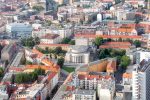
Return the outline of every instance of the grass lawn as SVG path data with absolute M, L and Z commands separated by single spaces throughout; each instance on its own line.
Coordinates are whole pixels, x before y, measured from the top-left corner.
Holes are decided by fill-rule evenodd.
M 61 68 L 70 73 L 76 70 L 74 69 L 76 68 L 70 67 L 62 66 L 64 67 Z

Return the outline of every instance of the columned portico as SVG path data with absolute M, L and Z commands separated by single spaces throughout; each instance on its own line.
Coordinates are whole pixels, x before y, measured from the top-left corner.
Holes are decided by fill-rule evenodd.
M 68 63 L 81 64 L 85 63 L 85 64 L 89 63 L 90 52 L 88 51 L 88 47 L 86 46 L 77 46 L 73 47 L 70 49 L 71 50 L 66 53 L 65 61 Z
M 82 55 L 80 56 L 72 56 L 72 58 L 71 62 L 76 63 L 85 63 L 83 62 L 84 60 Z

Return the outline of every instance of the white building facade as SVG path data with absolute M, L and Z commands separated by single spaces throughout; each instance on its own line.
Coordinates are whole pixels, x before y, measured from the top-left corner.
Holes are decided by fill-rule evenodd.
M 73 93 L 72 100 L 96 100 L 96 91 L 92 90 L 88 91 L 90 90 L 77 90 Z
M 111 78 L 110 79 L 106 79 L 100 80 L 98 81 L 97 90 L 99 98 L 99 100 L 114 100 L 115 88 L 115 80 Z
M 140 64 L 141 61 L 145 59 L 146 60 L 148 60 L 150 57 L 150 51 L 138 51 L 136 54 L 136 64 Z
M 150 100 L 150 95 L 149 97 L 150 89 L 150 83 L 149 85 L 150 77 L 150 64 L 149 62 L 143 65 L 144 66 L 135 65 L 135 67 L 132 73 L 133 80 L 132 87 L 132 100 Z
M 65 61 L 67 63 L 82 64 L 86 64 L 90 62 L 90 52 L 88 50 L 88 46 L 71 46 L 67 53 L 66 52 Z
M 9 96 L 7 92 L 7 90 L 6 85 L 0 85 L 0 100 L 8 100 Z

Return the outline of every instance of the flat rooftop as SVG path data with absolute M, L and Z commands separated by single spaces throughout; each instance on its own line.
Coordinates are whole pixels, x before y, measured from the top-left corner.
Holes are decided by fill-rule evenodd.
M 97 92 L 94 90 L 83 90 L 77 89 L 79 90 L 75 90 L 74 94 L 83 95 L 93 95 Z

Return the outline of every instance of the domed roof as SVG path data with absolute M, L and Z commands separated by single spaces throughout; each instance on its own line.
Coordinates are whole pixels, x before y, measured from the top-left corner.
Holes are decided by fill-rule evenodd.
M 71 51 L 74 53 L 83 53 L 87 51 L 88 47 L 88 46 L 77 45 L 75 46 L 71 46 Z

